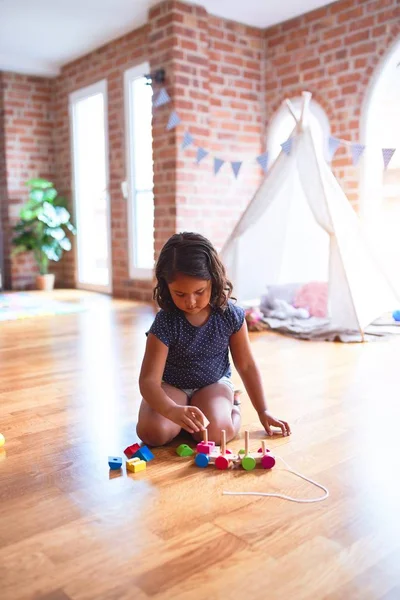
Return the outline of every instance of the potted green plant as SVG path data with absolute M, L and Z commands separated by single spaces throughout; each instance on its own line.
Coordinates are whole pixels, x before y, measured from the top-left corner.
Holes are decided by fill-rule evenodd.
M 38 289 L 45 290 L 53 290 L 55 275 L 48 272 L 50 261 L 58 262 L 65 251 L 71 250 L 71 242 L 67 235 L 69 233 L 75 236 L 76 230 L 70 220 L 71 216 L 66 206 L 66 200 L 59 195 L 51 182 L 40 178 L 30 179 L 26 184 L 29 188 L 29 199 L 26 205 L 20 210 L 20 221 L 12 228 L 16 235 L 12 241 L 15 248 L 13 254 L 24 252 L 32 252 L 39 269 L 39 274 L 36 281 Z

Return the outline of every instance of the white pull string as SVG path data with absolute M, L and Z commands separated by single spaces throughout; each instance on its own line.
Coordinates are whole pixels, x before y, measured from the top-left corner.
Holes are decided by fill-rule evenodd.
M 251 496 L 259 496 L 279 498 L 293 502 L 300 503 L 313 503 L 320 502 L 326 500 L 329 496 L 329 490 L 323 485 L 311 479 L 292 469 L 284 459 L 280 456 L 274 455 L 275 457 L 280 459 L 286 467 L 285 471 L 286 470 L 304 480 L 319 488 L 325 492 L 323 496 L 316 498 L 306 499 L 296 498 L 282 494 L 277 493 L 255 492 L 239 492 L 223 491 L 223 495 L 228 495 L 237 496 L 242 495 Z

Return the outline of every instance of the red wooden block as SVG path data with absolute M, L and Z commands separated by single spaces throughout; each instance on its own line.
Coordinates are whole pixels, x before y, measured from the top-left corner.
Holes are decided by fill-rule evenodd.
M 136 443 L 132 445 L 127 447 L 124 451 L 124 454 L 128 457 L 126 458 L 131 459 L 136 452 L 140 449 L 140 445 Z

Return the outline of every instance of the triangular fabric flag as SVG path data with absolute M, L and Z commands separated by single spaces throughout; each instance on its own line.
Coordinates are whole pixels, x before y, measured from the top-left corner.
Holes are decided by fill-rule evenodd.
M 269 154 L 268 151 L 258 156 L 256 159 L 259 164 L 265 173 L 267 173 L 268 167 L 269 158 Z
M 341 140 L 332 136 L 329 136 L 328 145 L 328 152 L 329 162 L 331 162 L 337 150 L 341 144 Z
M 200 146 L 197 150 L 196 161 L 197 165 L 198 164 L 210 153 L 207 151 L 201 147 Z
M 359 144 L 352 144 L 351 146 L 352 160 L 354 166 L 358 166 L 357 165 L 365 149 L 365 145 Z
M 166 130 L 169 131 L 173 129 L 178 125 L 180 124 L 181 120 L 179 116 L 176 111 L 173 111 L 170 115 L 169 120 L 167 125 Z
M 154 102 L 154 107 L 159 107 L 168 103 L 172 100 L 171 99 L 167 92 L 165 88 L 162 88 Z
M 193 136 L 191 135 L 189 131 L 186 131 L 184 135 L 183 142 L 182 140 L 181 148 L 184 149 L 193 144 L 194 140 Z
M 292 147 L 293 138 L 288 138 L 285 142 L 281 144 L 281 147 L 285 154 L 290 155 L 290 154 Z
M 225 161 L 221 159 L 217 158 L 214 158 L 214 173 L 215 175 L 218 174 L 218 173 Z
M 231 166 L 236 179 L 237 178 L 241 167 L 242 165 L 242 161 L 231 161 Z
M 386 170 L 396 150 L 397 149 L 389 148 L 382 148 L 382 152 L 384 164 L 384 170 Z

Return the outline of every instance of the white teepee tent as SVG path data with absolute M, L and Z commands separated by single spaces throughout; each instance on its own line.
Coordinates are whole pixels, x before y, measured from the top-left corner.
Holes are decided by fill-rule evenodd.
M 301 116 L 298 120 L 288 100 L 287 105 L 297 123 L 291 136 L 292 144 L 289 155 L 282 151 L 242 216 L 222 250 L 221 257 L 234 286 L 234 295 L 243 302 L 258 298 L 272 285 L 298 282 L 323 281 L 328 282 L 328 308 L 331 325 L 336 329 L 363 332 L 366 327 L 385 312 L 393 310 L 398 304 L 394 290 L 376 261 L 363 234 L 358 218 L 320 151 L 316 149 L 311 131 L 307 124 L 307 114 L 311 93 L 304 92 Z

